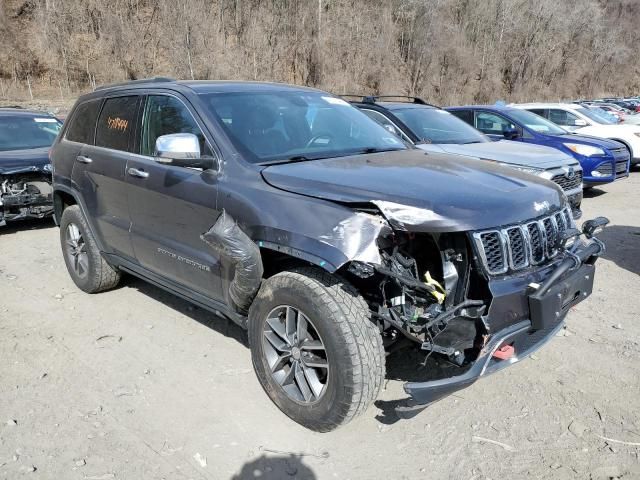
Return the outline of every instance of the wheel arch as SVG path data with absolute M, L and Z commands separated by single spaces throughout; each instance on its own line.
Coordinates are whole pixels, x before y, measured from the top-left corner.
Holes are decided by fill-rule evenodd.
M 60 225 L 62 214 L 65 209 L 70 206 L 78 204 L 78 202 L 75 196 L 69 192 L 64 190 L 56 189 L 53 194 L 54 212 L 54 220 L 56 225 Z

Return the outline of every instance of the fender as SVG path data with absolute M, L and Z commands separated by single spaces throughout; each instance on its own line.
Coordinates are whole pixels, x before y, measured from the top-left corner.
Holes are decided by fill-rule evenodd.
M 85 220 L 98 247 L 101 252 L 105 252 L 101 238 L 95 235 L 96 230 L 90 215 L 88 215 L 86 206 L 82 198 L 78 193 L 78 192 L 68 186 L 57 183 L 54 186 L 53 197 L 54 195 L 54 218 L 56 218 L 56 225 L 59 226 L 59 222 L 57 220 L 58 208 L 60 208 L 59 214 L 61 219 L 62 213 L 61 205 L 58 206 L 59 202 L 57 192 L 64 192 L 72 197 L 80 208 Z

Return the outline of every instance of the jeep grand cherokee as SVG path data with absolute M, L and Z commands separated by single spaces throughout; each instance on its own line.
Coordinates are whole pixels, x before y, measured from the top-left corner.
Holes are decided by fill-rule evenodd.
M 437 355 L 453 366 L 441 379 L 404 385 L 414 405 L 401 405 L 398 411 L 406 415 L 530 354 L 559 330 L 569 309 L 592 293 L 594 262 L 604 247 L 592 234 L 607 222 L 602 218 L 587 222 L 582 233 L 575 229 L 567 199 L 560 188 L 539 178 L 503 167 L 447 154 L 416 150 L 339 98 L 315 89 L 266 83 L 176 81 L 157 79 L 101 88 L 79 99 L 53 148 L 55 214 L 58 219 L 63 256 L 70 275 L 79 288 L 91 294 L 117 286 L 122 272 L 132 273 L 199 306 L 225 316 L 247 329 L 255 372 L 266 393 L 286 415 L 310 429 L 327 432 L 361 414 L 378 395 L 385 376 L 385 353 L 404 338 L 426 355 Z

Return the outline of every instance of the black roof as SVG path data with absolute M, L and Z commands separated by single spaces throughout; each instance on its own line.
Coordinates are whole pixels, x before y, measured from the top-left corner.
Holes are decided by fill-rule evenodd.
M 239 92 L 282 91 L 305 91 L 322 92 L 319 90 L 308 87 L 280 83 L 248 81 L 214 80 L 179 80 L 163 77 L 154 77 L 156 78 L 144 79 L 108 85 L 100 86 L 93 92 L 87 94 L 83 97 L 99 97 L 106 92 L 111 92 L 121 90 L 156 88 L 173 88 L 178 89 L 183 88 L 187 88 L 199 94 L 204 93 Z

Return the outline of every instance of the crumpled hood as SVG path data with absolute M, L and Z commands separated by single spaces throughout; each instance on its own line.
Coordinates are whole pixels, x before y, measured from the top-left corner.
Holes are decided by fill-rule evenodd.
M 438 146 L 448 153 L 478 157 L 482 159 L 495 161 L 515 165 L 546 169 L 556 168 L 571 165 L 577 166 L 578 162 L 572 157 L 554 148 L 538 145 L 528 144 L 520 142 L 504 140 L 494 142 L 476 143 L 463 145 L 453 144 L 439 144 Z
M 299 194 L 347 204 L 376 204 L 394 227 L 414 231 L 444 232 L 477 230 L 522 222 L 564 207 L 565 197 L 561 190 L 551 182 L 507 167 L 454 155 L 423 152 L 419 150 L 405 150 L 269 166 L 264 168 L 262 174 L 267 183 L 277 188 Z
M 30 172 L 47 172 L 44 166 L 50 164 L 48 156 L 49 147 L 42 148 L 4 151 L 0 151 L 0 174 L 10 174 Z

